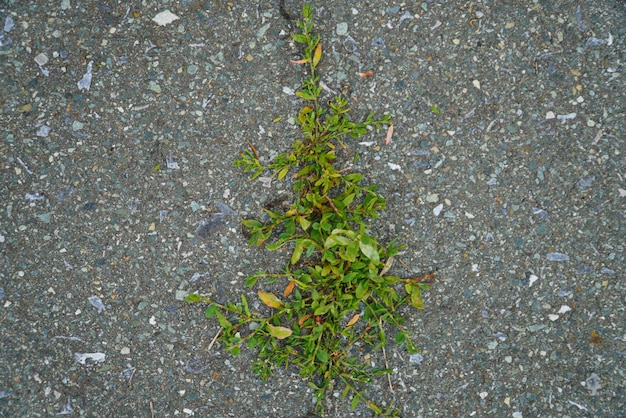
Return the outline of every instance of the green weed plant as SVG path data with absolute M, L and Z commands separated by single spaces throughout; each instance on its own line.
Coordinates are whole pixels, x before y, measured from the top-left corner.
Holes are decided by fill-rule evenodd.
M 361 122 L 354 122 L 350 119 L 347 99 L 338 96 L 328 103 L 321 100 L 322 89 L 317 71 L 322 55 L 320 36 L 313 33 L 312 7 L 307 4 L 303 10 L 303 20 L 297 23 L 300 33 L 291 35 L 294 41 L 303 46 L 303 57 L 293 63 L 308 66 L 308 72 L 297 94 L 306 103 L 299 112 L 296 122 L 301 127 L 302 137 L 294 142 L 292 150 L 278 155 L 267 166 L 261 163 L 254 147 L 242 154 L 235 164 L 251 174 L 252 179 L 269 172 L 279 181 L 292 173 L 295 202 L 284 212 L 264 209 L 269 220 L 244 219 L 243 225 L 249 233 L 249 245 L 264 246 L 269 250 L 290 249 L 291 258 L 281 273 L 259 272 L 246 278 L 246 285 L 252 287 L 262 278 L 266 286 L 280 280 L 284 287 L 282 295 L 260 289 L 257 293 L 267 312 L 253 312 L 244 294 L 239 303 L 221 304 L 204 295 L 192 294 L 187 297 L 187 302 L 203 302 L 208 305 L 204 316 L 217 319 L 222 330 L 218 340 L 235 356 L 244 348 L 259 350 L 253 369 L 262 380 L 270 378 L 274 368 L 296 366 L 314 390 L 316 412 L 324 414 L 324 395 L 337 384 L 343 385 L 343 397 L 350 396 L 352 409 L 362 401 L 378 416 L 397 416 L 398 412 L 391 407 L 384 409 L 367 398 L 361 386 L 377 375 L 391 373 L 390 369 L 370 367 L 362 352 L 385 348 L 390 331 L 396 343 L 405 345 L 410 354 L 418 351 L 404 327 L 397 308 L 406 303 L 423 310 L 421 293 L 428 285 L 416 279 L 406 279 L 386 274 L 400 248 L 395 242 L 382 246 L 369 231 L 365 220 L 377 218 L 377 213 L 385 208 L 386 202 L 373 185 L 364 185 L 364 175 L 337 169 L 337 149 L 346 147 L 345 138 L 355 139 L 373 129 L 380 129 L 392 124 L 389 114 L 378 118 L 372 113 Z

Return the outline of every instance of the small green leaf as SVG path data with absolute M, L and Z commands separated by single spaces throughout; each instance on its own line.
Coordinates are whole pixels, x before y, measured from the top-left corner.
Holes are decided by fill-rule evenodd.
M 219 323 L 223 328 L 228 329 L 232 328 L 232 324 L 218 311 L 217 310 L 216 313 L 218 320 Z
M 440 112 L 437 106 L 436 105 L 432 105 L 431 108 L 431 112 L 437 115 L 441 114 L 440 113 Z
M 333 234 L 328 237 L 325 242 L 324 247 L 326 249 L 332 248 L 334 246 L 338 245 L 345 246 L 351 243 L 350 239 L 342 235 Z
M 285 177 L 288 172 L 289 168 L 289 166 L 284 166 L 279 172 L 277 176 L 277 180 L 281 180 Z
M 330 358 L 327 352 L 323 350 L 319 350 L 317 353 L 316 357 L 320 362 L 325 363 L 330 359 Z
M 260 222 L 256 220 L 252 219 L 245 219 L 241 221 L 243 222 L 242 223 L 246 228 L 250 229 L 255 228 L 259 228 L 263 227 L 263 224 Z
M 201 295 L 197 294 L 191 294 L 185 297 L 185 301 L 190 303 L 194 303 L 203 301 L 204 299 Z
M 252 349 L 256 347 L 257 343 L 257 339 L 255 338 L 250 338 L 248 341 L 247 346 L 248 344 L 248 348 Z
M 375 247 L 369 244 L 366 244 L 362 241 L 360 241 L 359 244 L 360 249 L 362 253 L 374 263 L 377 264 L 380 262 L 379 255 L 378 251 L 375 248 Z
M 242 292 L 241 296 L 242 304 L 244 311 L 248 317 L 250 314 L 248 303 L 246 298 L 244 294 Z
M 293 265 L 297 263 L 300 259 L 302 255 L 304 248 L 304 243 L 301 241 L 297 241 L 296 245 L 292 254 L 291 260 L 291 264 Z
M 234 356 L 236 356 L 240 354 L 241 350 L 239 346 L 236 346 L 231 349 L 231 354 Z
M 357 286 L 355 293 L 355 295 L 358 299 L 363 300 L 364 298 L 368 293 L 369 288 L 368 284 L 366 280 L 362 280 Z
M 302 34 L 291 34 L 292 38 L 295 42 L 304 44 L 308 43 L 308 37 Z
M 352 410 L 356 409 L 357 405 L 358 406 L 360 399 L 358 395 L 355 395 L 352 400 L 350 406 Z
M 397 332 L 395 337 L 395 341 L 397 344 L 401 344 L 405 342 L 406 340 L 406 336 L 404 332 L 398 331 L 400 332 Z
M 356 195 L 355 193 L 351 193 L 343 199 L 343 203 L 345 206 L 349 206 L 352 202 L 354 199 Z
M 215 317 L 219 309 L 216 305 L 210 305 L 205 311 L 205 316 L 206 318 L 210 318 Z
M 305 232 L 311 225 L 311 221 L 304 216 L 300 216 L 298 219 L 301 227 Z
M 332 305 L 330 304 L 326 305 L 321 306 L 314 311 L 314 315 L 323 315 L 325 314 L 331 309 Z
M 276 338 L 281 340 L 286 338 L 290 336 L 294 332 L 290 329 L 285 327 L 280 326 L 276 326 L 269 324 L 267 324 L 268 330 L 270 334 L 271 335 Z
M 249 275 L 246 279 L 246 285 L 247 287 L 251 287 L 255 285 L 258 279 L 258 276 L 254 275 L 250 276 Z

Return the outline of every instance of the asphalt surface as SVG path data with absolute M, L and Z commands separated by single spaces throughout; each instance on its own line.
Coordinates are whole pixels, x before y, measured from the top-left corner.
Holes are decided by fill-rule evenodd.
M 289 146 L 299 133 L 293 121 L 303 103 L 291 94 L 303 80 L 302 68 L 288 61 L 299 56 L 288 35 L 303 3 L 286 0 L 282 14 L 277 1 L 2 1 L 0 12 L 0 415 L 9 417 L 74 416 L 101 417 L 301 417 L 312 410 L 312 391 L 293 369 L 278 370 L 268 382 L 260 382 L 251 371 L 252 350 L 233 357 L 212 341 L 219 329 L 217 322 L 203 318 L 203 308 L 183 302 L 184 295 L 197 291 L 235 302 L 243 291 L 252 301 L 257 289 L 244 288 L 243 277 L 260 269 L 280 270 L 287 255 L 248 247 L 240 227 L 241 218 L 261 216 L 263 204 L 281 194 L 289 196 L 290 183 L 251 181 L 231 163 L 252 142 L 266 161 Z M 384 132 L 368 135 L 346 150 L 346 164 L 360 155 L 352 170 L 363 172 L 388 200 L 388 209 L 371 226 L 381 243 L 397 237 L 407 247 L 391 272 L 406 277 L 437 271 L 432 290 L 425 294 L 425 311 L 406 309 L 405 318 L 422 356 L 410 358 L 405 348 L 389 343 L 385 355 L 394 372 L 364 389 L 378 404 L 396 404 L 403 417 L 626 417 L 625 245 L 626 213 L 624 94 L 626 7 L 623 1 L 314 1 L 314 14 L 325 52 L 319 72 L 327 88 L 349 98 L 355 120 L 373 111 L 393 114 L 395 130 L 391 144 L 385 145 Z M 338 392 L 329 394 L 328 416 L 372 416 L 362 405 L 352 412 Z M 371 352 L 371 364 L 383 365 L 382 353 Z

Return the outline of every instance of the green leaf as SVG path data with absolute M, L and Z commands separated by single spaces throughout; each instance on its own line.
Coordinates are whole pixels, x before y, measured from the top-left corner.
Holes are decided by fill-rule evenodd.
M 318 350 L 316 357 L 320 362 L 324 363 L 328 362 L 328 361 L 330 358 L 327 352 L 323 350 Z
M 247 316 L 249 316 L 251 315 L 249 309 L 248 303 L 246 298 L 244 294 L 242 293 L 241 295 L 242 305 Z
M 358 395 L 355 395 L 352 400 L 350 406 L 352 410 L 356 409 L 357 405 L 358 406 L 360 399 Z
M 324 244 L 324 248 L 327 249 L 331 248 L 334 246 L 339 245 L 344 246 L 350 244 L 351 240 L 346 237 L 341 235 L 339 235 L 334 234 L 329 236 L 326 240 Z
M 351 262 L 355 262 L 358 256 L 359 250 L 359 242 L 357 241 L 352 241 L 346 248 L 346 253 L 345 251 L 346 259 Z M 353 264 L 353 269 L 358 269 L 362 268 L 363 267 L 354 266 Z M 358 265 L 363 264 L 364 268 L 365 266 L 362 262 Z
M 260 222 L 256 220 L 252 219 L 244 219 L 243 221 L 242 219 L 242 223 L 246 228 L 250 229 L 255 228 L 262 228 L 263 226 L 264 225 Z
M 211 305 L 206 309 L 205 313 L 205 317 L 207 318 L 210 318 L 215 317 L 219 309 L 216 305 Z
M 316 98 L 309 92 L 304 90 L 300 90 L 295 93 L 296 95 L 297 96 L 310 101 L 314 100 Z
M 297 242 L 291 257 L 291 264 L 293 265 L 297 263 L 300 259 L 302 255 L 304 248 L 304 244 L 302 240 L 301 240 Z
M 363 300 L 364 298 L 368 293 L 369 288 L 368 284 L 366 280 L 362 280 L 357 286 L 355 293 L 355 295 L 358 299 Z
M 232 324 L 218 311 L 217 310 L 216 313 L 218 320 L 219 323 L 223 328 L 228 329 L 232 328 Z
M 239 346 L 236 346 L 231 349 L 231 354 L 234 356 L 236 356 L 240 354 L 241 350 Z
M 277 176 L 277 180 L 281 180 L 285 177 L 289 170 L 289 166 L 284 166 L 279 172 Z
M 204 299 L 201 295 L 197 294 L 191 294 L 185 297 L 185 301 L 190 303 L 194 303 L 203 301 Z
M 349 206 L 352 202 L 354 199 L 356 195 L 355 193 L 350 193 L 350 194 L 346 196 L 343 200 L 343 204 L 346 206 Z
M 380 263 L 379 254 L 375 247 L 369 244 L 364 243 L 363 241 L 359 241 L 359 246 L 362 253 L 374 263 L 376 264 Z
M 257 339 L 255 338 L 250 338 L 248 341 L 247 346 L 248 344 L 248 348 L 252 349 L 256 347 L 257 343 Z
M 258 276 L 256 275 L 251 275 L 253 276 L 248 276 L 246 279 L 246 285 L 247 287 L 251 287 L 255 285 L 258 279 Z
M 326 305 L 321 306 L 314 311 L 314 315 L 323 315 L 325 314 L 331 309 L 332 305 L 330 304 Z
M 311 225 L 311 221 L 304 216 L 300 216 L 298 219 L 301 227 L 305 232 Z
M 276 338 L 281 340 L 286 338 L 290 336 L 294 332 L 290 329 L 285 327 L 280 326 L 276 326 L 269 324 L 267 324 L 268 330 L 270 334 L 271 335 Z
M 437 115 L 441 114 L 440 113 L 440 112 L 437 106 L 436 105 L 432 105 L 431 108 L 431 112 Z
M 395 341 L 397 344 L 401 344 L 405 342 L 406 340 L 406 336 L 404 332 L 398 331 L 400 332 L 397 332 L 395 337 Z
M 307 44 L 308 42 L 308 37 L 302 34 L 292 34 L 291 36 L 294 41 L 298 43 Z

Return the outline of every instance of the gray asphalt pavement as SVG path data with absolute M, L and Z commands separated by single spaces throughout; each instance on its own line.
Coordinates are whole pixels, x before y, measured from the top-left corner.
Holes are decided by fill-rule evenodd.
M 247 289 L 242 278 L 261 269 L 280 270 L 288 254 L 249 247 L 239 225 L 243 217 L 261 217 L 264 203 L 290 191 L 289 182 L 252 181 L 231 163 L 252 142 L 265 161 L 288 148 L 299 132 L 294 122 L 302 103 L 294 94 L 303 78 L 302 68 L 289 62 L 300 54 L 288 35 L 303 3 L 286 0 L 282 14 L 277 1 L 178 0 L 74 0 L 36 1 L 0 0 L 0 415 L 10 417 L 76 416 L 95 417 L 301 417 L 311 412 L 314 393 L 294 369 L 281 369 L 267 382 L 258 381 L 250 367 L 256 353 L 246 349 L 236 358 L 212 342 L 220 327 L 204 317 L 203 308 L 182 301 L 189 292 L 209 293 L 222 300 L 255 299 L 257 288 Z M 388 199 L 388 208 L 371 226 L 382 243 L 397 237 L 406 247 L 391 272 L 404 278 L 437 271 L 431 291 L 424 294 L 425 310 L 403 312 L 421 356 L 410 357 L 405 347 L 389 343 L 385 357 L 394 372 L 373 382 L 365 391 L 378 404 L 396 404 L 403 417 L 626 417 L 625 244 L 626 238 L 625 123 L 626 4 L 621 0 L 313 1 L 315 20 L 326 52 L 319 70 L 330 100 L 334 92 L 348 97 L 355 119 L 374 111 L 393 114 L 395 130 L 391 143 L 385 145 L 385 132 L 373 133 L 348 146 L 346 162 L 360 155 L 354 166 Z M 333 417 L 372 416 L 364 405 L 352 411 L 338 392 L 329 394 L 326 414 Z M 371 352 L 371 364 L 383 365 L 382 353 Z

